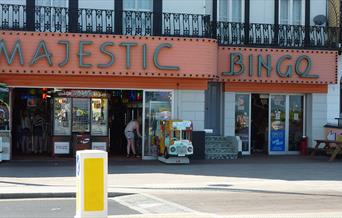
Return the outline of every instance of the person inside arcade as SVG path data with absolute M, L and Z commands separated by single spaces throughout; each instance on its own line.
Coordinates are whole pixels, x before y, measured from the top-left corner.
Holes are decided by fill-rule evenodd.
M 132 150 L 132 152 L 135 157 L 139 157 L 136 152 L 135 147 L 135 133 L 134 133 L 136 130 L 136 134 L 141 138 L 142 137 L 139 130 L 139 122 L 136 120 L 131 120 L 126 126 L 124 133 L 127 140 L 127 157 L 130 157 L 130 150 Z

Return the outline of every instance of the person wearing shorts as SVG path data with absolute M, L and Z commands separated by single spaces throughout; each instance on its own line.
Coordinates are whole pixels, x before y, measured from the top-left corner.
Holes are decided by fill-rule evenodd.
M 136 131 L 137 135 L 141 138 L 141 135 L 139 129 L 139 122 L 135 120 L 131 120 L 126 126 L 124 133 L 127 140 L 127 157 L 130 157 L 130 151 L 131 149 L 133 154 L 136 158 L 137 156 L 135 148 L 135 140 L 134 142 L 135 135 L 134 131 Z

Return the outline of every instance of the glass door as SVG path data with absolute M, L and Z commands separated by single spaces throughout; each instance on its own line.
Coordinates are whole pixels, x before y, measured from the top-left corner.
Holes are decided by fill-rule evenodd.
M 242 142 L 242 154 L 246 155 L 250 155 L 251 151 L 250 135 L 251 119 L 250 120 L 251 112 L 250 114 L 251 108 L 251 101 L 250 94 L 244 94 L 240 93 L 242 94 L 236 94 L 235 103 L 235 135 L 240 137 L 240 138 Z
M 287 96 L 285 95 L 270 95 L 269 116 L 269 121 L 270 119 L 269 126 L 269 154 L 284 154 L 286 151 L 286 143 L 287 145 L 286 138 L 286 128 L 287 115 L 286 111 L 287 105 L 286 106 L 287 100 Z
M 290 95 L 289 98 L 289 131 L 288 135 L 289 135 L 288 149 L 289 153 L 298 153 L 299 151 L 299 145 L 301 138 L 305 135 L 304 132 L 304 101 L 304 96 L 302 95 Z
M 157 159 L 158 155 L 159 143 L 158 137 L 160 133 L 160 126 L 159 124 L 161 120 L 167 120 L 172 119 L 173 115 L 173 91 L 144 91 L 143 101 L 143 113 L 144 117 L 143 122 L 143 157 L 141 157 L 145 160 L 149 160 Z

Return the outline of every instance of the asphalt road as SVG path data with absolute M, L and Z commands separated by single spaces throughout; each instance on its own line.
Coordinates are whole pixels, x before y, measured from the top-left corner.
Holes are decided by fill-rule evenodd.
M 18 199 L 4 200 L 0 200 L 0 218 L 73 218 L 75 215 L 75 199 L 65 199 Z M 136 211 L 124 206 L 117 202 L 111 199 L 108 200 L 109 215 L 117 215 L 140 214 Z
M 109 216 L 127 217 L 127 215 L 146 215 L 143 217 L 158 217 L 167 214 L 171 217 L 186 217 L 178 214 L 189 214 L 193 217 L 219 218 L 228 217 L 251 217 L 296 218 L 342 218 L 342 212 L 341 204 L 342 197 L 342 193 L 321 193 L 269 192 L 254 190 L 238 190 L 231 187 L 217 184 L 219 185 L 206 189 L 155 190 L 149 193 L 131 194 L 108 199 Z M 0 200 L 0 218 L 73 218 L 75 214 L 75 199 L 60 198 L 62 199 L 18 199 Z

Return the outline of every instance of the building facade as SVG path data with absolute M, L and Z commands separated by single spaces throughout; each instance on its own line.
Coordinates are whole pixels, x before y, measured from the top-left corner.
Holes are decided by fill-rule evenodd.
M 103 0 L 99 1 L 81 0 L 14 0 L 10 2 L 0 0 L 0 66 L 2 129 L 0 135 L 5 160 L 32 154 L 71 155 L 78 149 L 106 149 L 113 155 L 125 155 L 124 127 L 132 118 L 141 121 L 142 141 L 137 144 L 143 159 L 155 159 L 158 152 L 158 121 L 165 119 L 183 119 L 192 121 L 194 131 L 206 131 L 209 136 L 239 136 L 242 143 L 240 150 L 243 154 L 266 153 L 272 155 L 298 154 L 301 136 L 307 136 L 311 147 L 314 139 L 325 137 L 323 125 L 335 122 L 340 113 L 340 55 L 340 2 L 336 0 L 125 0 Z

